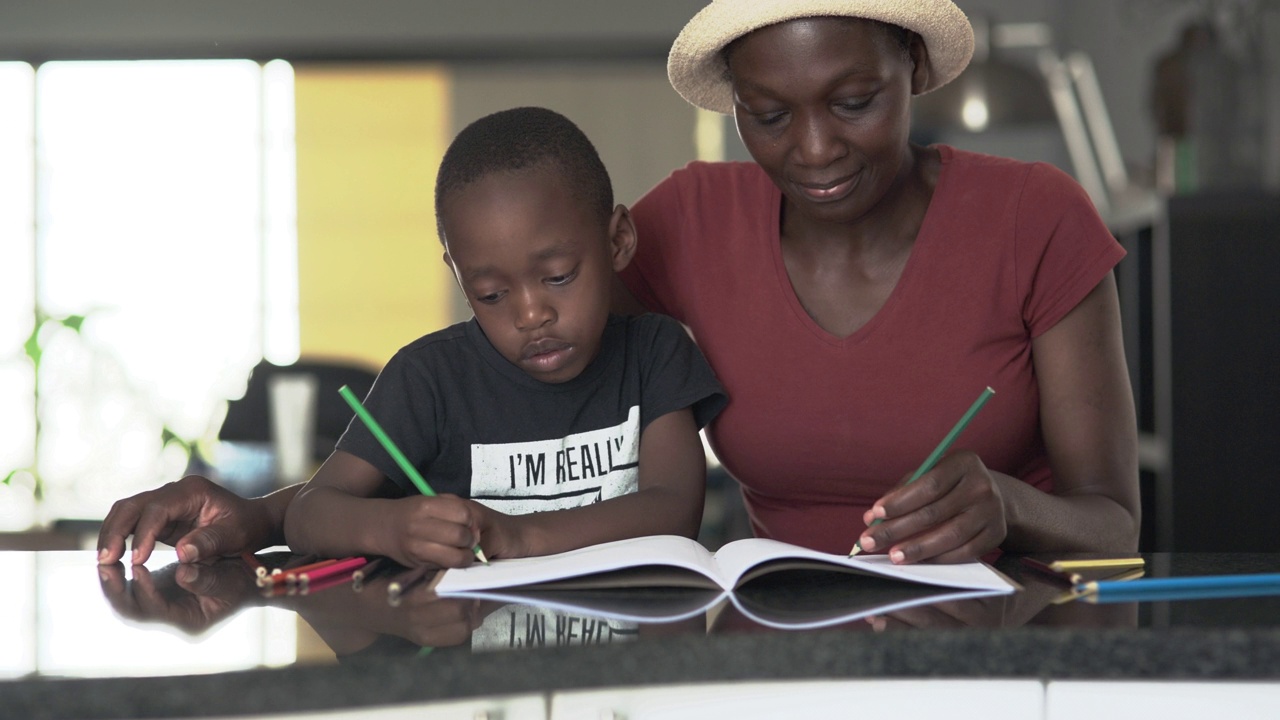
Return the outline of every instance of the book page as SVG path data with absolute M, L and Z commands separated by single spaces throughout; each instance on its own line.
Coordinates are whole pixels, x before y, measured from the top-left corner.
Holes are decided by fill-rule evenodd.
M 862 578 L 858 583 L 871 583 L 870 587 L 860 587 L 843 596 L 839 602 L 830 602 L 832 598 L 822 597 L 828 604 L 821 606 L 803 602 L 786 604 L 768 602 L 775 599 L 768 592 L 759 596 L 747 593 L 735 593 L 730 596 L 734 607 L 753 622 L 769 627 L 787 630 L 808 630 L 846 624 L 869 616 L 890 614 L 906 608 L 987 597 L 1004 594 L 997 590 L 961 590 L 920 585 L 875 578 Z
M 718 589 L 624 589 L 566 590 L 535 588 L 523 588 L 470 591 L 462 594 L 469 598 L 537 607 L 564 613 L 637 623 L 674 623 L 705 614 L 718 605 L 728 601 L 729 592 Z
M 443 574 L 433 589 L 441 595 L 470 591 L 525 586 L 601 574 L 623 569 L 650 566 L 666 566 L 670 572 L 648 574 L 645 584 L 651 586 L 695 586 L 726 589 L 718 578 L 718 571 L 709 552 L 694 540 L 678 536 L 665 535 L 630 539 L 601 544 L 550 556 L 495 560 L 488 566 L 477 564 L 464 568 L 453 568 Z M 595 585 L 606 586 L 610 584 L 607 577 L 600 577 Z M 674 569 L 684 569 L 684 574 L 676 573 Z
M 941 587 L 988 590 L 1010 593 L 1015 589 L 984 563 L 894 565 L 886 555 L 861 555 L 853 557 L 824 553 L 764 538 L 749 538 L 728 543 L 717 552 L 714 557 L 722 575 L 731 586 L 737 587 L 761 573 L 784 567 L 807 567 L 855 572 Z

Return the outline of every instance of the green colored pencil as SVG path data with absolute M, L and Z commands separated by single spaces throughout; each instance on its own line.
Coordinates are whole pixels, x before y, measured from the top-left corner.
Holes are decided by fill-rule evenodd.
M 917 469 L 904 485 L 911 483 L 933 468 L 956 439 L 986 402 L 994 393 L 993 388 L 987 387 L 979 396 L 951 430 L 947 434 L 940 443 Z M 860 540 L 853 547 L 849 555 L 851 557 L 861 552 Z M 871 523 L 870 527 L 880 524 L 882 520 L 878 518 Z
M 393 459 L 424 496 L 437 496 L 435 492 L 412 464 L 408 460 L 403 453 L 351 391 L 348 386 L 344 385 L 337 391 L 351 407 Z M 476 556 L 483 564 L 489 564 L 479 544 L 472 549 Z

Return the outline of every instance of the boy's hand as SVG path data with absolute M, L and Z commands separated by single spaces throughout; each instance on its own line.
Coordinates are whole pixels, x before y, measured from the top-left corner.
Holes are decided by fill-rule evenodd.
M 486 553 L 489 544 L 484 536 L 484 530 L 492 512 L 477 503 L 451 495 L 439 495 L 434 497 L 412 496 L 393 501 L 391 515 L 381 530 L 388 556 L 405 566 L 466 567 L 476 560 L 473 549 L 485 539 Z

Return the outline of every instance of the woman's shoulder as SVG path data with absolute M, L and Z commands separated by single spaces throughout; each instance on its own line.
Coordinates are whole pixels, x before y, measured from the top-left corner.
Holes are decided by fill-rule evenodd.
M 694 161 L 674 171 L 659 184 L 657 188 L 685 195 L 705 196 L 710 195 L 737 196 L 746 191 L 755 193 L 768 192 L 773 188 L 772 182 L 756 163 L 740 161 Z
M 1078 184 L 1072 176 L 1057 166 L 1045 161 L 1030 161 L 966 150 L 947 145 L 933 145 L 939 152 L 946 176 L 952 179 L 955 186 L 972 188 L 976 182 L 978 187 L 1007 187 L 1011 185 L 1022 185 L 1045 186 L 1056 189 L 1077 188 Z

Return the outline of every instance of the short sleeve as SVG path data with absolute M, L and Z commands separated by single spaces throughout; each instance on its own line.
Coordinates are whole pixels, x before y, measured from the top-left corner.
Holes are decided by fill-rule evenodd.
M 409 358 L 406 350 L 401 350 L 387 364 L 379 374 L 363 404 L 412 465 L 425 475 L 438 454 L 434 409 L 438 404 L 432 397 L 430 377 Z M 369 462 L 407 493 L 417 494 L 417 488 L 388 452 L 359 418 L 354 416 L 335 447 Z
M 655 419 L 668 413 L 688 407 L 692 409 L 698 428 L 704 428 L 724 407 L 728 400 L 723 388 L 700 350 L 681 325 L 672 318 L 655 314 L 649 314 L 636 319 L 641 325 L 641 331 L 636 334 L 637 349 L 641 354 L 642 381 L 641 422 L 642 429 Z
M 1032 338 L 1037 337 L 1053 327 L 1096 287 L 1126 254 L 1105 224 L 1085 192 L 1070 176 L 1054 166 L 1038 162 L 1030 168 L 1017 210 L 1015 259 L 1018 289 L 1023 301 L 1023 320 Z

